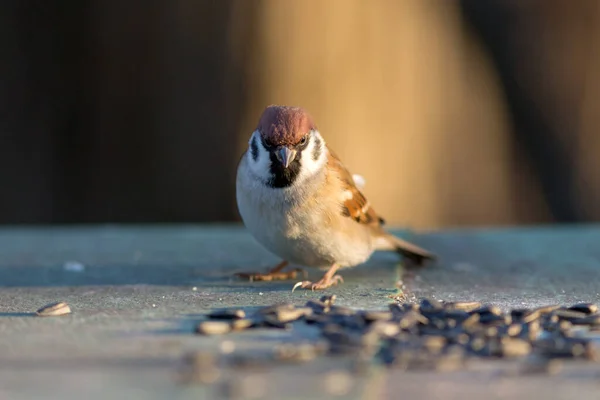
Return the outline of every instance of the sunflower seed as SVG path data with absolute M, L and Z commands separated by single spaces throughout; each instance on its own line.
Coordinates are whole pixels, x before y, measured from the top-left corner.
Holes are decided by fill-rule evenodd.
M 310 325 L 322 325 L 326 324 L 329 320 L 329 316 L 322 314 L 318 314 L 312 313 L 314 314 L 308 315 L 305 318 L 305 322 Z
M 510 311 L 511 319 L 515 322 L 522 322 L 522 319 L 532 311 L 526 308 L 520 308 L 518 309 L 513 309 Z
M 327 306 L 333 306 L 337 297 L 334 293 L 333 295 L 325 295 L 320 298 L 320 302 L 324 303 Z
M 444 308 L 442 303 L 434 299 L 426 298 L 425 298 L 420 301 L 419 306 L 420 310 L 422 313 L 426 313 L 440 311 Z
M 457 323 L 461 323 L 470 317 L 471 317 L 471 313 L 470 315 L 469 312 L 462 310 L 445 310 L 439 315 L 443 318 L 450 320 L 456 321 Z
M 509 315 L 498 315 L 490 313 L 486 313 L 482 314 L 479 314 L 479 323 L 488 325 L 499 324 L 508 324 L 512 322 Z
M 39 316 L 60 316 L 72 313 L 70 307 L 66 302 L 55 302 L 44 306 L 37 310 L 36 313 Z
M 473 314 L 463 321 L 462 322 L 461 326 L 465 329 L 471 329 L 480 326 L 479 322 L 480 318 L 480 314 Z
M 424 325 L 428 323 L 428 319 L 420 313 L 413 311 L 405 313 L 402 317 L 399 322 L 399 327 L 402 329 L 408 329 L 416 326 L 420 324 Z
M 597 313 L 599 309 L 597 304 L 591 303 L 578 303 L 568 308 L 570 310 L 586 313 L 584 314 L 592 314 Z
M 502 316 L 502 313 L 501 309 L 495 306 L 491 305 L 485 305 L 483 306 L 478 308 L 471 311 L 469 312 L 472 314 L 479 314 L 480 316 L 490 314 L 497 316 Z
M 272 324 L 284 324 L 295 321 L 299 319 L 308 315 L 312 314 L 313 310 L 309 307 L 302 307 L 298 308 L 281 308 L 277 310 L 271 314 L 265 315 L 265 320 Z
M 524 339 L 532 341 L 537 339 L 541 332 L 541 325 L 539 320 L 535 320 L 529 323 L 520 325 L 522 326 L 521 334 L 518 336 Z
M 231 329 L 235 331 L 245 330 L 246 329 L 250 328 L 255 325 L 255 319 L 245 318 L 243 319 L 235 319 L 230 322 Z
M 330 308 L 330 306 L 321 301 L 310 300 L 304 305 L 312 309 L 314 313 L 320 314 L 321 313 L 325 313 L 329 312 Z
M 392 303 L 394 304 L 389 304 L 389 309 L 395 317 L 397 315 L 401 315 L 406 312 L 406 311 L 403 306 L 403 305 L 396 303 Z
M 216 319 L 241 319 L 245 318 L 246 315 L 244 311 L 240 309 L 224 309 L 222 310 L 218 310 L 214 311 L 209 314 L 209 318 Z
M 580 319 L 586 317 L 586 314 L 582 312 L 569 310 L 570 309 L 557 309 L 552 312 L 552 315 L 557 317 L 560 320 L 564 320 L 571 321 L 575 319 Z
M 511 324 L 506 327 L 506 334 L 509 336 L 518 336 L 522 331 L 522 325 L 520 324 Z
M 548 314 L 555 310 L 559 309 L 561 307 L 557 305 L 548 305 L 544 306 L 538 307 L 531 311 L 536 311 L 542 315 Z

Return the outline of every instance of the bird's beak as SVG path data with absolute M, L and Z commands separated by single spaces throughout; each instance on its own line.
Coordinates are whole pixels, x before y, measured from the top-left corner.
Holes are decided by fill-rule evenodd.
M 288 168 L 288 167 L 295 158 L 297 153 L 297 151 L 296 150 L 292 150 L 285 146 L 283 147 L 277 151 L 277 157 L 284 167 L 284 168 Z

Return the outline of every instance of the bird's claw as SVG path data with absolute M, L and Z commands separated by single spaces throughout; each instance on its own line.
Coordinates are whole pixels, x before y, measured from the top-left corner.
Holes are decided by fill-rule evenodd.
M 323 290 L 336 285 L 344 282 L 342 276 L 338 275 L 334 275 L 333 277 L 327 280 L 323 279 L 319 281 L 314 283 L 310 281 L 301 281 L 296 283 L 291 291 L 294 292 L 298 288 L 307 289 L 311 288 L 311 291 L 319 290 Z

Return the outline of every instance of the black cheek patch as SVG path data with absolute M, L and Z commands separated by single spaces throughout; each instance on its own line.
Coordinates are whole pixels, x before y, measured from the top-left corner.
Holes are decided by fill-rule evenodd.
M 251 141 L 251 143 L 250 147 L 252 159 L 256 162 L 258 158 L 259 152 L 258 146 L 256 142 L 256 137 L 253 137 Z
M 314 161 L 318 160 L 321 154 L 322 150 L 322 142 L 318 136 L 314 136 L 314 146 L 312 152 L 312 157 Z

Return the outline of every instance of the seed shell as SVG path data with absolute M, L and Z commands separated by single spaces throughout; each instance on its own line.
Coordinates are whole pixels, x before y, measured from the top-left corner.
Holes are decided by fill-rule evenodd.
M 44 306 L 37 310 L 36 313 L 39 316 L 59 316 L 66 315 L 71 313 L 71 308 L 67 303 L 63 302 L 55 302 Z

